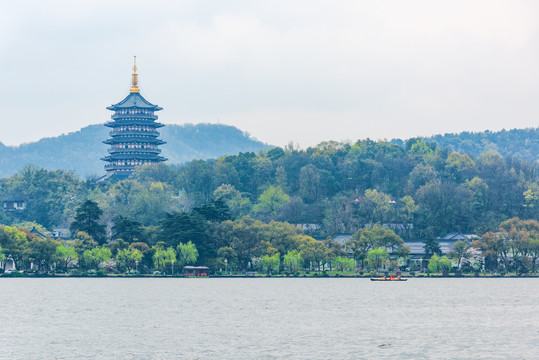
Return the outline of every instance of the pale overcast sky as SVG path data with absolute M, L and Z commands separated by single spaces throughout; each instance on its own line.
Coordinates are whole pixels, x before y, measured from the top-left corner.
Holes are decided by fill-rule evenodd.
M 163 107 L 160 122 L 177 124 L 207 122 L 234 125 L 264 142 L 281 146 L 293 141 L 304 148 L 325 140 L 390 139 L 449 132 L 508 129 L 539 126 L 539 1 L 438 1 L 280 0 L 262 1 L 68 1 L 4 1 L 0 3 L 0 68 L 1 142 L 11 145 L 78 130 L 82 127 L 107 121 L 111 113 L 104 108 L 121 100 L 129 93 L 133 54 L 137 56 L 141 93 L 150 101 Z

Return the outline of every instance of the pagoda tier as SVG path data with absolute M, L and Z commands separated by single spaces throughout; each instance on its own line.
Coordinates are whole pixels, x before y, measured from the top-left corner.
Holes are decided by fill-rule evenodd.
M 108 162 L 105 168 L 108 178 L 114 175 L 124 178 L 130 175 L 134 170 L 136 166 L 161 162 L 168 160 L 158 154 L 162 151 L 157 147 L 166 143 L 158 138 L 159 133 L 156 129 L 165 126 L 157 121 L 158 116 L 154 113 L 163 109 L 147 101 L 140 93 L 137 85 L 138 81 L 135 64 L 133 78 L 133 85 L 129 95 L 119 103 L 107 107 L 108 110 L 115 111 L 111 116 L 112 120 L 104 124 L 112 130 L 109 132 L 110 138 L 103 142 L 111 146 L 108 150 L 109 154 L 100 160 Z

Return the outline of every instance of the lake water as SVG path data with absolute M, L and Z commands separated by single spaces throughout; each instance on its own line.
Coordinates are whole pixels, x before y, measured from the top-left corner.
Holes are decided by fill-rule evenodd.
M 406 282 L 372 282 L 367 279 L 303 279 L 299 278 L 235 279 L 164 279 L 56 278 L 34 279 L 2 278 L 0 282 L 2 296 L 0 350 L 0 359 L 439 359 L 539 359 L 539 279 L 411 279 Z

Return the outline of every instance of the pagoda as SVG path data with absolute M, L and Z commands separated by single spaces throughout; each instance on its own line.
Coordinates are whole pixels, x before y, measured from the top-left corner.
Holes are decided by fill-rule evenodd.
M 104 167 L 107 173 L 106 179 L 113 177 L 123 179 L 129 176 L 137 166 L 145 164 L 154 164 L 168 160 L 159 155 L 160 151 L 159 146 L 166 143 L 158 138 L 160 134 L 156 129 L 165 126 L 157 121 L 158 116 L 154 114 L 162 108 L 147 101 L 140 93 L 138 86 L 138 77 L 135 57 L 132 78 L 132 85 L 129 95 L 117 104 L 112 105 L 106 108 L 115 112 L 111 116 L 112 120 L 104 124 L 112 130 L 109 132 L 110 138 L 103 142 L 110 145 L 108 151 L 109 155 L 101 159 L 109 163 Z

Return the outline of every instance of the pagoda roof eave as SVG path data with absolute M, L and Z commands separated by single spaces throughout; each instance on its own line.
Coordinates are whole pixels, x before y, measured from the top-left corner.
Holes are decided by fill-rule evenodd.
M 126 120 L 128 119 L 118 119 L 113 121 L 109 121 L 104 124 L 107 127 L 123 126 L 128 125 L 137 125 L 153 127 L 157 128 L 164 127 L 165 125 L 157 122 L 140 119 Z
M 120 137 L 116 136 L 108 139 L 102 142 L 105 144 L 130 143 L 150 143 L 158 145 L 162 145 L 167 143 L 166 142 L 162 140 L 154 138 L 150 138 L 130 137 Z
M 150 160 L 158 162 L 168 160 L 167 158 L 160 156 L 153 155 L 149 154 L 115 154 L 113 155 L 109 155 L 103 158 L 101 158 L 101 160 L 106 161 L 127 160 L 131 160 L 135 159 L 140 160 Z
M 132 92 L 128 96 L 118 103 L 107 107 L 108 110 L 126 109 L 131 108 L 141 108 L 152 109 L 153 111 L 157 111 L 162 110 L 162 108 L 147 101 L 140 93 Z

